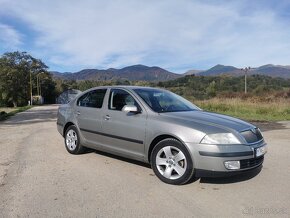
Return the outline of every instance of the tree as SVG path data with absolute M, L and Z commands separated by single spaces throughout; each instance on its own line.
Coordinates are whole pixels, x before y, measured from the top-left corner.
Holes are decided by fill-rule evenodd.
M 47 67 L 41 60 L 34 58 L 26 52 L 14 52 L 6 53 L 0 57 L 0 78 L 1 76 L 0 85 L 0 93 L 2 97 L 2 101 L 8 106 L 12 105 L 15 107 L 19 105 L 25 105 L 30 99 L 30 85 L 36 87 L 36 75 L 41 72 L 46 72 Z M 30 84 L 30 79 L 33 82 Z
M 51 73 L 45 72 L 43 74 L 39 75 L 39 86 L 41 94 L 41 95 L 44 99 L 44 103 L 46 104 L 55 103 L 55 100 L 59 93 L 57 93 L 56 88 L 56 83 L 53 79 Z
M 215 97 L 216 95 L 216 82 L 214 81 L 212 81 L 206 89 L 206 91 L 207 95 L 211 97 Z

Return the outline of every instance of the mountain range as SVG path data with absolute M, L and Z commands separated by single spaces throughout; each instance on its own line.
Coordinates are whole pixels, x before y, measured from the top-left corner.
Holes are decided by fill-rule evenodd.
M 290 66 L 275 65 L 269 64 L 268 65 L 264 65 L 256 68 L 252 68 L 248 71 L 248 75 L 255 75 L 255 74 L 268 76 L 273 77 L 279 77 L 287 79 L 290 79 Z M 194 73 L 195 75 L 210 76 L 218 76 L 222 75 L 237 76 L 242 76 L 246 73 L 239 68 L 238 68 L 231 66 L 219 65 L 217 65 L 205 71 L 199 71 Z M 188 71 L 184 74 L 190 75 L 191 73 L 190 72 L 192 71 Z
M 85 69 L 78 72 L 72 73 L 69 72 L 63 73 L 52 71 L 51 72 L 55 78 L 63 79 L 68 80 L 96 80 L 100 81 L 109 80 L 124 80 L 135 81 L 139 80 L 146 81 L 163 81 L 172 80 L 188 75 L 213 76 L 227 75 L 230 76 L 241 76 L 245 74 L 241 69 L 231 66 L 227 66 L 219 64 L 207 70 L 190 70 L 182 74 L 177 74 L 166 70 L 156 66 L 150 67 L 143 65 L 136 65 L 130 66 L 120 69 L 110 68 L 105 70 L 93 69 Z M 287 79 L 290 79 L 290 66 L 275 65 L 269 64 L 255 68 L 251 68 L 248 72 L 249 75 L 259 74 L 274 77 L 279 77 Z
M 172 80 L 184 76 L 180 74 L 173 73 L 159 67 L 150 67 L 143 65 L 134 65 L 130 66 L 120 69 L 110 68 L 106 70 L 90 69 L 85 69 L 75 73 L 61 73 L 53 71 L 52 73 L 54 77 L 62 79 L 73 80 L 97 80 L 101 81 L 108 80 L 124 80 L 135 81 L 139 80 L 146 81 L 163 81 Z

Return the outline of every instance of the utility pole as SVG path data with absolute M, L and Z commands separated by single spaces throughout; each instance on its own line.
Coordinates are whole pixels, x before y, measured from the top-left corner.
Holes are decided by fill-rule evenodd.
M 39 78 L 37 74 L 37 94 L 39 97 Z
M 42 73 L 37 74 L 37 90 L 38 96 L 41 96 L 41 89 L 40 78 L 39 78 L 41 74 L 44 74 L 44 72 L 40 72 Z
M 39 96 L 42 96 L 41 90 L 41 86 L 40 79 L 39 80 Z
M 248 71 L 252 68 L 248 67 L 244 67 L 246 68 L 241 68 L 241 72 L 242 70 L 245 74 L 245 94 L 247 94 L 247 75 Z

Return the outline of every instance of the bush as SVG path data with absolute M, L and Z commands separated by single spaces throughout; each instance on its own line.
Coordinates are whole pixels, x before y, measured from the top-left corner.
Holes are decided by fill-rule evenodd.
M 8 115 L 5 111 L 1 111 L 0 114 L 0 121 L 5 120 L 6 119 Z

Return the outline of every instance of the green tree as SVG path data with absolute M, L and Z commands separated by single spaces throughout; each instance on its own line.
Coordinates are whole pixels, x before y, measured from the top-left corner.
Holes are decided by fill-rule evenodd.
M 216 96 L 216 82 L 214 81 L 212 81 L 206 89 L 206 92 L 208 96 L 212 97 Z
M 56 88 L 56 83 L 53 79 L 51 74 L 47 72 L 42 73 L 44 74 L 39 75 L 39 86 L 41 94 L 41 95 L 44 99 L 44 103 L 46 104 L 55 103 L 55 100 L 58 95 Z
M 32 81 L 32 85 L 36 86 L 36 75 L 41 72 L 46 72 L 47 66 L 40 60 L 33 57 L 25 52 L 15 52 L 6 53 L 0 57 L 0 78 L 1 76 L 0 85 L 0 92 L 2 100 L 7 106 L 13 105 L 15 107 L 19 105 L 25 105 L 30 99 L 30 80 Z

